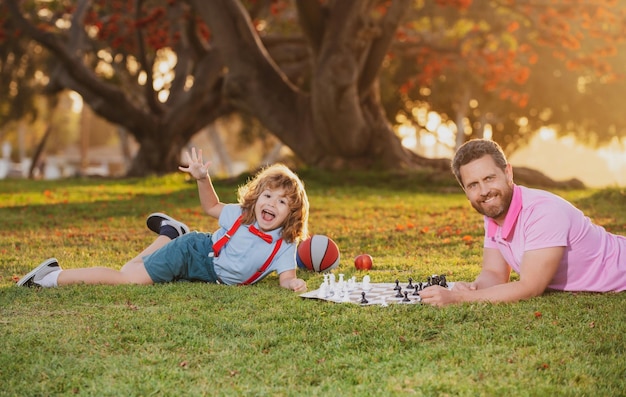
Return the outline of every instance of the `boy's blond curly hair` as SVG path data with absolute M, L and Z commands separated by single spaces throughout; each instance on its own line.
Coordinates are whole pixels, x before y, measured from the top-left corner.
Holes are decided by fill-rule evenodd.
M 308 227 L 309 205 L 308 198 L 303 183 L 296 174 L 283 164 L 274 164 L 263 169 L 257 173 L 253 179 L 238 189 L 238 201 L 243 210 L 242 224 L 253 224 L 255 221 L 254 207 L 258 198 L 263 191 L 267 189 L 284 189 L 285 195 L 288 199 L 290 212 L 283 225 L 282 238 L 287 242 L 292 243 L 296 243 L 303 240 L 308 237 Z

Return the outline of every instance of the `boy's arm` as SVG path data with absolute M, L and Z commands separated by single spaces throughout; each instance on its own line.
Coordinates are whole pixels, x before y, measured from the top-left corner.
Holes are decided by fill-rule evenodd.
M 201 148 L 197 153 L 195 148 L 192 148 L 191 155 L 187 152 L 184 153 L 188 163 L 187 167 L 180 166 L 179 170 L 189 173 L 194 178 L 197 180 L 198 189 L 201 206 L 205 213 L 212 217 L 217 218 L 218 220 L 225 203 L 221 203 L 212 183 L 208 170 L 210 163 L 210 161 L 203 163 Z
M 205 213 L 212 217 L 218 219 L 225 204 L 220 202 L 217 194 L 214 188 L 210 178 L 207 173 L 207 177 L 204 179 L 197 179 L 198 190 L 200 201 L 201 206 Z
M 283 272 L 279 274 L 279 278 L 280 286 L 284 288 L 290 289 L 297 292 L 304 292 L 308 289 L 305 281 L 296 277 L 296 270 L 288 270 Z

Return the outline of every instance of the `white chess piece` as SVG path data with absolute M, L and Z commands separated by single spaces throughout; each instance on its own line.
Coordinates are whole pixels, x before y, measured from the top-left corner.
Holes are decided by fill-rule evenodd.
M 344 290 L 345 281 L 344 280 L 344 274 L 339 274 L 339 280 L 337 281 L 337 285 L 336 289 L 343 292 Z
M 322 282 L 318 291 L 318 297 L 321 298 L 326 298 L 328 295 L 328 285 L 326 281 L 325 281 L 323 282 Z
M 345 302 L 350 302 L 350 294 L 344 284 L 345 291 L 344 289 L 342 301 Z
M 355 278 L 354 276 L 348 280 L 347 285 L 348 291 L 352 292 L 355 288 L 355 283 L 356 285 Z
M 362 283 L 362 289 L 366 291 L 370 290 L 371 288 L 370 277 L 369 275 L 365 275 L 363 278 Z

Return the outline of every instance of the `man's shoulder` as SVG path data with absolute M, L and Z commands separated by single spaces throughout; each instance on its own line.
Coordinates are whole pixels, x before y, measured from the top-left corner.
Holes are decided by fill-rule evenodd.
M 546 222 L 563 222 L 579 212 L 571 203 L 554 193 L 545 190 L 522 187 L 522 208 L 521 212 L 526 220 L 533 219 L 537 222 L 537 218 L 542 219 Z
M 555 205 L 568 203 L 566 200 L 554 193 L 545 190 L 527 187 L 523 186 L 519 186 L 521 191 L 522 197 L 522 201 L 524 205 L 528 205 L 546 203 L 554 203 Z

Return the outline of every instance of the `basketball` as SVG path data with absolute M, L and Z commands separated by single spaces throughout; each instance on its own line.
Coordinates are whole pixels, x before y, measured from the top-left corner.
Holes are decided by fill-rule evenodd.
M 317 272 L 324 272 L 337 267 L 340 261 L 340 253 L 337 245 L 333 240 L 326 236 L 322 235 L 313 235 L 313 236 L 301 242 L 297 248 L 296 259 L 298 267 L 307 270 Z

